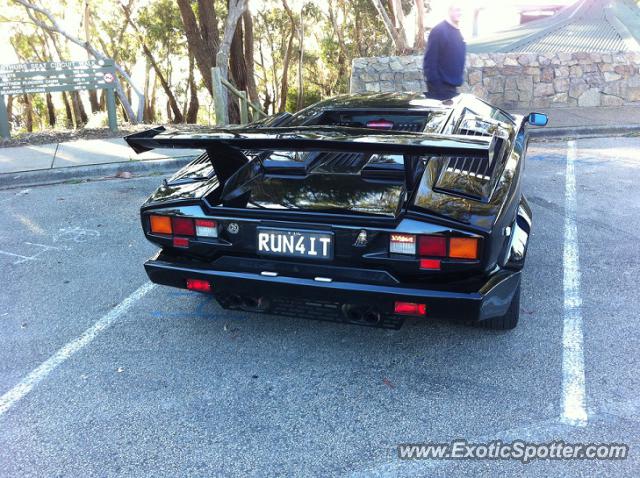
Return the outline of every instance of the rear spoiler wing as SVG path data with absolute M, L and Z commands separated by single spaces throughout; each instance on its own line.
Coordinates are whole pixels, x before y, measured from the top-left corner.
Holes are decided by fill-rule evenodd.
M 402 154 L 406 157 L 427 156 L 462 157 L 480 158 L 491 163 L 501 149 L 502 138 L 488 137 L 426 134 L 395 131 L 372 131 L 372 129 L 323 127 L 311 127 L 239 128 L 216 129 L 206 133 L 187 133 L 175 131 L 166 131 L 164 127 L 159 127 L 125 137 L 125 141 L 138 154 L 158 148 L 202 149 L 206 150 L 219 181 L 223 183 L 240 168 L 250 161 L 243 151 L 329 152 Z M 405 171 L 408 179 L 415 175 L 416 162 L 405 160 Z

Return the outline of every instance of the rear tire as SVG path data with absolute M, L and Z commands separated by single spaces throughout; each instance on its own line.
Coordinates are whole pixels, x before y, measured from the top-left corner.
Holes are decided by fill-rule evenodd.
M 508 310 L 505 315 L 477 322 L 473 325 L 483 328 L 493 330 L 509 330 L 514 329 L 517 325 L 519 320 L 521 288 L 519 283 L 518 285 Z

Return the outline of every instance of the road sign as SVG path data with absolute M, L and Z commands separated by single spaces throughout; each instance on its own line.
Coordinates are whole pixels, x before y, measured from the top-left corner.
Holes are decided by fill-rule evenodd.
M 113 131 L 117 130 L 115 99 L 114 93 L 116 80 L 114 64 L 112 60 L 89 60 L 85 61 L 52 62 L 38 63 L 0 64 L 0 135 L 9 139 L 10 131 L 4 96 L 13 95 L 60 92 L 68 91 L 105 90 L 107 95 L 107 107 L 110 127 Z

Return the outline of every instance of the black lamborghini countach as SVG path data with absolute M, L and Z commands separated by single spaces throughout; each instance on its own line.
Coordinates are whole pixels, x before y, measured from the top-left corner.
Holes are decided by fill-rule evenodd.
M 138 154 L 155 148 L 189 148 L 203 151 L 200 156 L 163 183 L 141 208 L 142 226 L 147 239 L 159 246 L 159 252 L 144 265 L 152 282 L 214 295 L 224 308 L 398 329 L 406 317 L 453 319 L 493 329 L 511 329 L 518 323 L 521 276 L 531 228 L 531 211 L 521 191 L 528 140 L 528 125 L 546 125 L 546 115 L 535 113 L 525 117 L 510 114 L 468 94 L 444 101 L 430 99 L 421 93 L 346 95 L 316 104 L 293 115 L 286 113 L 247 125 L 216 128 L 204 133 L 171 132 L 160 127 L 125 138 Z

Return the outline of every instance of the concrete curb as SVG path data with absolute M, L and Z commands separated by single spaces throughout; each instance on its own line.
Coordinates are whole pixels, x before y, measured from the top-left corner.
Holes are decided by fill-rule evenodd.
M 532 139 L 542 138 L 546 139 L 563 138 L 583 138 L 609 136 L 621 136 L 636 133 L 640 133 L 640 125 L 631 125 L 609 126 L 604 125 L 602 126 L 590 126 L 568 127 L 548 127 L 536 129 L 535 127 L 529 128 L 529 134 Z
M 0 189 L 7 189 L 61 183 L 66 181 L 96 179 L 113 177 L 122 172 L 130 172 L 134 175 L 141 175 L 157 173 L 171 174 L 195 159 L 196 155 L 185 157 L 138 161 L 127 161 L 112 163 L 39 170 L 22 172 L 0 174 Z

